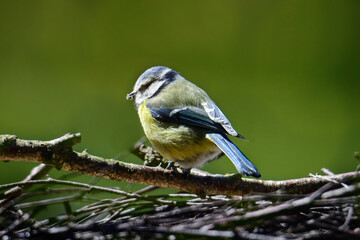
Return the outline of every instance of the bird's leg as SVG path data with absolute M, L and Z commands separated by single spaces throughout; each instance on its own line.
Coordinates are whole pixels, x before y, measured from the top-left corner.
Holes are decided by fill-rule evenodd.
M 190 175 L 191 171 L 191 168 L 181 168 L 182 172 L 187 176 Z
M 176 167 L 174 162 L 172 161 L 170 161 L 168 165 L 165 169 L 165 170 L 169 170 L 170 169 L 174 171 L 177 171 L 177 167 Z

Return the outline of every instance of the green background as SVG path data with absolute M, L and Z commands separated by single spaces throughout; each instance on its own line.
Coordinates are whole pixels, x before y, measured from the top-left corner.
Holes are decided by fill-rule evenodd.
M 302 177 L 319 172 L 324 166 L 337 173 L 355 170 L 357 163 L 352 154 L 360 149 L 360 48 L 360 2 L 356 0 L 320 1 L 189 1 L 45 1 L 0 1 L 0 134 L 16 134 L 19 138 L 47 140 L 59 137 L 68 132 L 81 132 L 83 141 L 74 148 L 79 151 L 87 148 L 89 153 L 109 158 L 115 157 L 127 151 L 143 134 L 134 106 L 124 98 L 131 90 L 138 76 L 149 67 L 159 65 L 171 67 L 205 90 L 225 113 L 237 130 L 250 140 L 232 139 L 257 166 L 265 179 L 281 179 Z M 23 179 L 35 163 L 0 163 L 0 183 L 6 183 Z M 207 165 L 202 169 L 215 173 L 231 173 L 236 172 L 228 158 L 224 157 Z M 141 163 L 135 156 L 128 156 L 124 161 Z M 108 185 L 119 185 L 110 181 L 102 181 Z M 63 173 L 56 170 L 52 174 L 57 175 Z

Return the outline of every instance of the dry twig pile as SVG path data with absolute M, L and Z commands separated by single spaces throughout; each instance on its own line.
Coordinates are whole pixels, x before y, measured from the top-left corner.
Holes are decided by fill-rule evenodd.
M 244 196 L 208 195 L 181 192 L 156 195 L 158 187 L 149 186 L 135 192 L 128 192 L 117 189 L 97 186 L 93 182 L 86 184 L 73 181 L 49 178 L 47 174 L 53 168 L 41 163 L 21 182 L 0 185 L 0 238 L 5 239 L 103 239 L 140 237 L 144 239 L 155 238 L 183 239 L 192 237 L 197 239 L 214 238 L 263 239 L 322 239 L 326 238 L 339 239 L 360 239 L 359 216 L 359 195 L 360 185 L 358 176 L 355 172 L 341 175 L 346 177 L 341 181 L 329 171 L 324 169 L 325 176 L 312 176 L 308 182 L 322 182 L 320 186 L 304 193 L 293 193 L 279 189 L 273 192 L 252 192 Z M 64 206 L 62 213 L 44 214 L 44 209 L 52 205 Z M 111 194 L 106 198 L 102 197 L 104 193 Z

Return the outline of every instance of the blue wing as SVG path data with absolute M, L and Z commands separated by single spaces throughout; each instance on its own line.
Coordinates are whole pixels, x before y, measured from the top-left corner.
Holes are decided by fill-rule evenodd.
M 216 144 L 227 156 L 233 163 L 237 169 L 242 175 L 247 176 L 252 176 L 257 178 L 262 177 L 260 173 L 253 163 L 249 160 L 247 158 L 237 147 L 235 144 L 230 141 L 227 137 L 217 133 L 209 133 L 205 136 Z
M 208 101 L 201 104 L 203 108 L 190 106 L 188 107 L 174 109 L 162 108 L 154 108 L 147 105 L 147 107 L 151 112 L 152 115 L 155 119 L 164 121 L 173 122 L 200 127 L 241 138 L 246 140 L 246 138 L 239 134 L 232 126 L 230 122 L 214 102 Z
M 210 130 L 216 132 L 224 134 L 228 134 L 227 132 L 221 124 L 217 123 L 210 119 L 208 115 L 203 108 L 195 107 L 187 107 L 176 109 L 158 108 L 154 108 L 147 105 L 147 108 L 150 110 L 152 117 L 158 120 L 163 121 L 177 123 L 181 124 L 194 126 Z

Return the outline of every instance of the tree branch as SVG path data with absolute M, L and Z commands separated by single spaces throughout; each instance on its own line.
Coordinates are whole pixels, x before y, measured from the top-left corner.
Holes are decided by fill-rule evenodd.
M 124 181 L 175 189 L 200 195 L 199 196 L 220 194 L 225 195 L 244 195 L 253 192 L 272 192 L 280 190 L 287 193 L 308 193 L 313 191 L 330 181 L 343 182 L 352 181 L 358 179 L 360 175 L 358 172 L 353 172 L 323 177 L 322 176 L 280 181 L 268 181 L 243 178 L 238 174 L 227 175 L 199 174 L 192 173 L 188 175 L 178 172 L 170 170 L 166 170 L 159 167 L 151 167 L 122 162 L 112 159 L 106 159 L 91 155 L 85 151 L 81 153 L 76 152 L 72 150 L 72 146 L 80 142 L 82 136 L 78 133 L 76 134 L 67 134 L 59 138 L 49 141 L 25 140 L 19 139 L 13 135 L 0 135 L 0 161 L 19 161 L 38 162 L 64 170 L 119 181 Z M 145 157 L 146 153 L 136 155 Z

